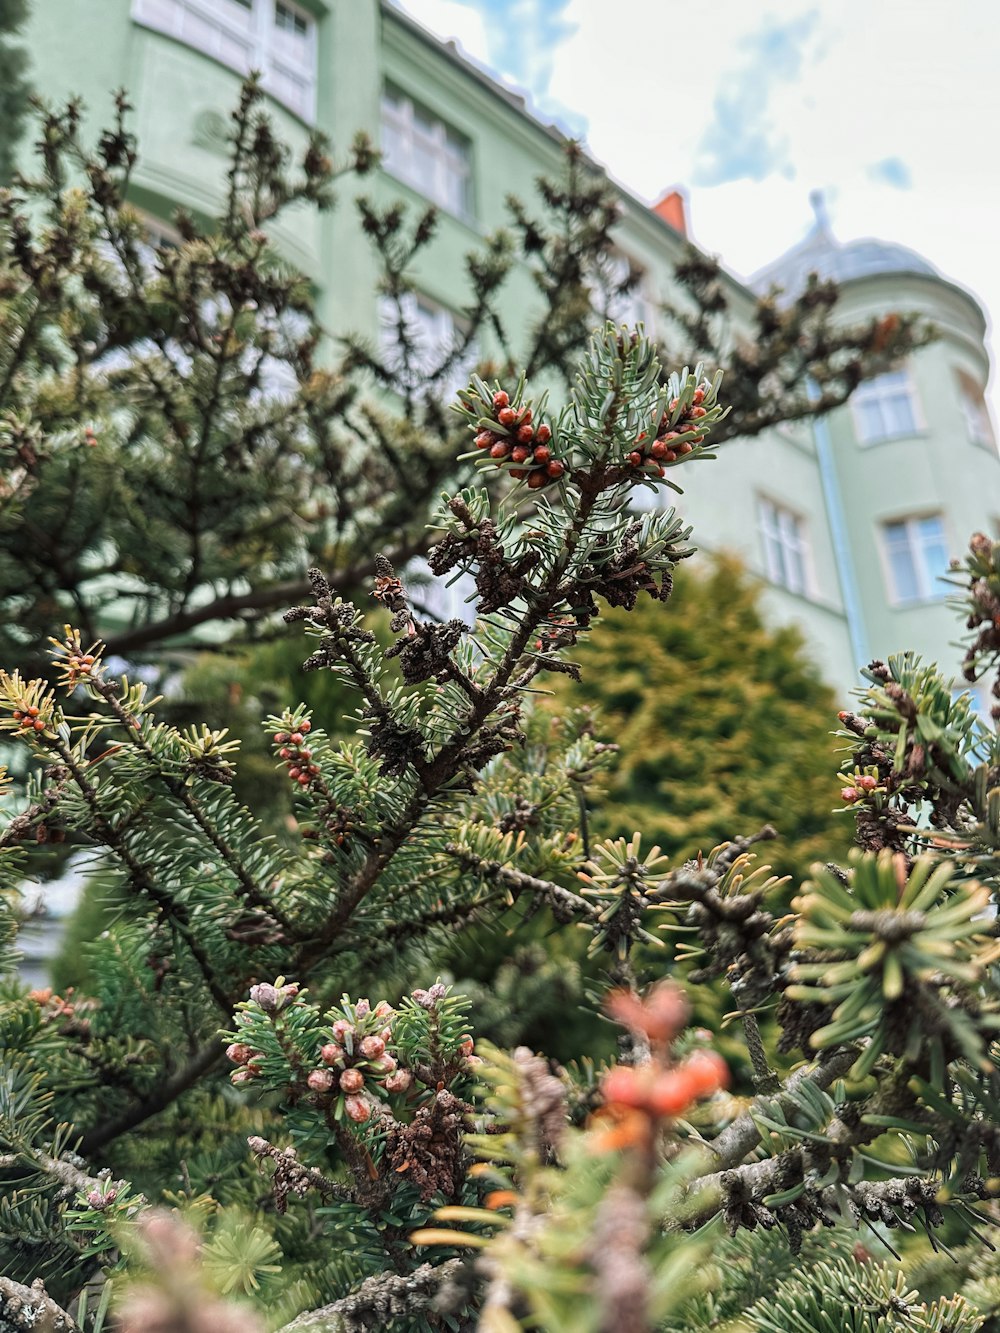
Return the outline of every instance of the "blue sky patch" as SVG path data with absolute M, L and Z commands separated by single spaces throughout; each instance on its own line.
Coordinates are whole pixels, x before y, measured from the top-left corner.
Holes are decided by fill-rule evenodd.
M 576 28 L 564 15 L 570 0 L 458 0 L 463 4 L 481 13 L 487 21 L 488 62 L 499 74 L 531 93 L 532 99 L 540 112 L 555 119 L 566 132 L 575 137 L 584 137 L 589 122 L 579 109 L 568 107 L 548 94 L 558 47 Z
M 713 107 L 713 119 L 703 135 L 697 156 L 698 163 L 692 180 L 695 185 L 715 186 L 742 179 L 760 181 L 777 172 L 788 174 L 787 141 L 768 115 L 771 92 L 777 83 L 794 83 L 801 74 L 805 44 L 816 30 L 819 16 L 815 9 L 784 22 L 768 19 L 740 45 L 747 56 L 739 68 L 722 72 Z
M 906 163 L 898 156 L 891 156 L 871 165 L 867 168 L 868 176 L 876 182 L 883 183 L 897 189 L 904 190 L 911 189 L 913 182 L 910 170 Z

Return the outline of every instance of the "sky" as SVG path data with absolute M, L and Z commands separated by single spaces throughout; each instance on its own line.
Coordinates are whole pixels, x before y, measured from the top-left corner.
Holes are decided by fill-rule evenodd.
M 809 192 L 823 190 L 834 232 L 842 242 L 869 235 L 904 244 L 927 258 L 941 273 L 973 291 L 1000 327 L 1000 5 L 994 0 L 718 0 L 706 5 L 676 0 L 396 0 L 405 11 L 439 37 L 455 39 L 466 53 L 530 99 L 533 113 L 578 137 L 619 182 L 648 203 L 676 184 L 686 189 L 693 238 L 740 276 L 751 274 L 802 238 L 813 223 Z M 1000 399 L 994 374 L 991 395 L 995 421 Z

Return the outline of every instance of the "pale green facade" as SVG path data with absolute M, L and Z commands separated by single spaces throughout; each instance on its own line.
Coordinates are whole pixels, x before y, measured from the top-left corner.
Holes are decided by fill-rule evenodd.
M 950 664 L 957 625 L 930 582 L 940 556 L 940 532 L 950 555 L 959 555 L 976 528 L 1000 537 L 1000 462 L 986 422 L 970 426 L 988 376 L 985 318 L 974 298 L 898 247 L 865 242 L 839 247 L 821 223 L 805 242 L 758 277 L 758 290 L 774 279 L 793 290 L 807 264 L 841 280 L 845 319 L 900 309 L 924 312 L 939 327 L 941 339 L 912 358 L 904 387 L 881 403 L 870 399 L 862 425 L 852 404 L 816 427 L 794 427 L 726 446 L 718 461 L 691 469 L 680 505 L 703 548 L 736 550 L 767 583 L 766 602 L 776 621 L 798 623 L 822 671 L 843 695 L 857 681 L 858 662 L 908 647 Z M 438 137 L 439 156 L 458 151 L 465 171 L 462 206 L 442 209 L 437 239 L 416 280 L 429 305 L 456 315 L 465 296 L 464 255 L 509 220 L 503 201 L 509 192 L 531 202 L 536 176 L 560 172 L 560 135 L 531 117 L 516 98 L 385 2 L 368 0 L 37 0 L 27 37 L 37 89 L 51 101 L 80 93 L 94 128 L 108 121 L 115 87 L 129 90 L 142 157 L 135 174 L 135 202 L 154 219 L 167 220 L 178 205 L 209 216 L 218 208 L 224 187 L 226 128 L 244 70 L 263 63 L 275 92 L 273 109 L 281 135 L 298 147 L 312 125 L 326 133 L 341 156 L 358 129 L 382 141 L 386 86 L 402 118 L 419 119 L 423 135 Z M 350 329 L 377 339 L 376 266 L 344 184 L 337 209 L 321 216 L 304 208 L 274 231 L 282 250 L 315 282 L 324 323 L 334 333 Z M 645 272 L 641 310 L 655 327 L 657 301 L 667 297 L 684 239 L 643 203 L 624 194 L 620 249 Z M 359 187 L 382 201 L 401 197 L 417 209 L 428 202 L 425 191 L 385 169 Z M 526 270 L 517 270 L 505 288 L 504 307 L 512 325 L 539 300 Z M 752 288 L 728 278 L 735 319 L 752 307 Z M 876 422 L 884 438 L 860 444 Z

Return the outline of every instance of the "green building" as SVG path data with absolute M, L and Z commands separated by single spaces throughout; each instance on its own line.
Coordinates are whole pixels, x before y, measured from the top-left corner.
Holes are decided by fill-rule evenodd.
M 536 176 L 561 169 L 561 135 L 532 117 L 521 100 L 383 0 L 37 0 L 27 36 L 36 87 L 51 100 L 82 94 L 93 126 L 107 122 L 116 87 L 130 91 L 141 154 L 133 192 L 153 231 L 169 235 L 169 219 L 176 206 L 211 215 L 223 196 L 227 122 L 244 74 L 260 69 L 282 134 L 294 145 L 315 125 L 342 151 L 356 130 L 367 130 L 385 154 L 372 191 L 382 202 L 399 197 L 418 207 L 432 200 L 441 210 L 438 240 L 420 272 L 410 314 L 430 345 L 453 337 L 465 288 L 462 257 L 507 220 L 503 199 L 509 192 L 530 200 Z M 694 470 L 681 505 L 703 545 L 737 550 L 768 585 L 766 598 L 775 619 L 798 622 L 827 678 L 843 693 L 856 682 L 858 663 L 910 646 L 932 659 L 954 660 L 954 625 L 939 576 L 976 528 L 1000 537 L 1000 462 L 983 393 L 989 370 L 984 313 L 974 297 L 903 247 L 871 241 L 838 244 L 821 216 L 808 237 L 749 283 L 727 278 L 735 318 L 774 282 L 793 293 L 812 270 L 841 282 L 845 319 L 902 309 L 921 311 L 939 327 L 940 339 L 894 371 L 861 387 L 848 406 L 815 425 L 779 429 L 754 441 L 731 443 L 718 463 Z M 382 338 L 373 258 L 344 199 L 330 215 L 303 211 L 274 230 L 276 241 L 316 285 L 325 324 Z M 614 315 L 656 328 L 658 303 L 670 292 L 673 266 L 684 246 L 682 200 L 671 194 L 653 209 L 623 192 L 620 255 L 645 273 L 640 287 Z M 505 300 L 511 313 L 538 299 L 526 270 L 507 283 Z

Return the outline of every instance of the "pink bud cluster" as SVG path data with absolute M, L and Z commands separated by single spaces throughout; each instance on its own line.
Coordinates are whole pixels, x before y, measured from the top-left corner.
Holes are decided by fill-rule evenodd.
M 320 1048 L 318 1066 L 308 1074 L 307 1083 L 311 1090 L 323 1096 L 343 1095 L 345 1112 L 350 1120 L 359 1124 L 367 1122 L 372 1116 L 375 1104 L 369 1092 L 404 1093 L 413 1081 L 408 1070 L 399 1068 L 397 1059 L 386 1049 L 392 1040 L 392 1023 L 397 1014 L 386 1001 L 379 1002 L 373 1009 L 367 1000 L 361 999 L 353 1007 L 353 1017 L 338 1018 L 332 1023 L 328 1039 Z
M 680 400 L 675 398 L 670 401 L 667 412 L 653 418 L 654 432 L 651 440 L 648 432 L 641 432 L 626 459 L 633 468 L 653 468 L 659 476 L 665 476 L 665 464 L 674 463 L 693 451 L 694 446 L 703 442 L 704 434 L 693 433 L 699 429 L 695 423 L 708 414 L 702 405 L 710 386 L 706 383 L 696 388 L 691 402 L 671 428 L 670 418 L 680 405 Z
M 320 770 L 316 764 L 312 762 L 313 753 L 306 743 L 306 737 L 312 727 L 309 719 L 303 719 L 293 730 L 279 730 L 274 733 L 273 740 L 279 758 L 284 762 L 289 778 L 303 788 L 310 786 L 319 775 Z
M 40 715 L 39 707 L 32 705 L 23 709 L 15 708 L 12 712 L 12 719 L 18 723 L 22 731 L 44 732 L 46 728 L 46 723 Z
M 551 428 L 546 423 L 532 424 L 532 409 L 526 406 L 511 406 L 509 394 L 499 389 L 493 396 L 489 416 L 481 418 L 474 427 L 476 448 L 486 450 L 498 468 L 509 462 L 519 465 L 509 469 L 511 477 L 518 479 L 526 478 L 529 488 L 537 489 L 562 476 L 565 470 L 565 464 L 553 455 L 550 445 L 552 438 Z
M 305 1074 L 305 1083 L 320 1105 L 328 1105 L 341 1096 L 347 1118 L 360 1125 L 371 1120 L 379 1097 L 405 1093 L 412 1084 L 412 1072 L 399 1066 L 398 1058 L 388 1049 L 393 1043 L 393 1024 L 399 1014 L 384 1000 L 373 1007 L 367 999 L 345 1004 L 343 1014 L 332 1021 L 318 1050 L 315 1066 Z M 226 1056 L 236 1067 L 229 1078 L 237 1087 L 262 1077 L 264 1055 L 248 1041 L 235 1041 L 226 1048 Z M 293 1002 L 299 993 L 299 985 L 260 983 L 250 988 L 250 998 L 267 1014 L 276 1014 Z M 447 987 L 438 982 L 427 990 L 417 989 L 411 997 L 420 1006 L 432 1011 L 447 994 Z M 482 1063 L 474 1054 L 473 1037 L 464 1033 L 458 1040 L 454 1054 L 471 1066 Z M 235 1023 L 245 1029 L 255 1021 L 249 1012 L 240 1012 Z
M 251 987 L 249 994 L 251 1000 L 256 1002 L 265 1012 L 272 1013 L 278 1012 L 291 1004 L 299 992 L 299 986 L 295 983 L 289 983 L 278 986 L 267 983 L 261 983 Z
M 840 794 L 843 801 L 847 804 L 853 804 L 862 799 L 867 795 L 876 790 L 879 784 L 877 778 L 869 774 L 862 774 L 850 779 L 850 784 L 842 788 Z
M 230 1073 L 230 1080 L 236 1087 L 250 1082 L 259 1077 L 262 1071 L 260 1063 L 261 1054 L 246 1043 L 235 1043 L 228 1046 L 226 1050 L 226 1057 L 239 1067 Z

